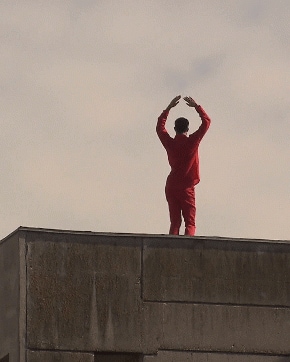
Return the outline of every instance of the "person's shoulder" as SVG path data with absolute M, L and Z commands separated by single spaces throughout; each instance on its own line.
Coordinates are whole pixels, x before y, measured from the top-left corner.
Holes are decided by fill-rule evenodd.
M 189 134 L 188 139 L 192 140 L 193 139 L 197 136 L 198 130 L 194 131 L 193 133 Z

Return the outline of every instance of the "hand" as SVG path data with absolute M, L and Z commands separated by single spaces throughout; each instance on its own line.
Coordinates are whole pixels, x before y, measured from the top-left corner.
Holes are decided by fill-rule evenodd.
M 170 103 L 166 109 L 169 111 L 170 109 L 174 107 L 178 104 L 181 97 L 181 95 L 179 95 L 175 97 Z
M 187 96 L 183 98 L 186 102 L 189 107 L 196 107 L 198 106 L 196 102 L 190 97 Z

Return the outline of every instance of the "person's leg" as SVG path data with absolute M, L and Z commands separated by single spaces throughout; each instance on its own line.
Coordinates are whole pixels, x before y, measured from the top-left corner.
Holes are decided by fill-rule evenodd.
M 166 197 L 168 204 L 170 220 L 170 225 L 169 234 L 174 235 L 179 235 L 179 232 L 182 220 L 181 217 L 181 205 L 179 200 L 177 197 L 176 192 L 173 191 L 175 190 L 170 190 L 166 189 Z
M 194 236 L 196 228 L 195 223 L 196 210 L 195 203 L 195 190 L 194 188 L 191 188 L 184 190 L 182 197 L 182 214 L 184 219 L 185 225 L 185 235 Z

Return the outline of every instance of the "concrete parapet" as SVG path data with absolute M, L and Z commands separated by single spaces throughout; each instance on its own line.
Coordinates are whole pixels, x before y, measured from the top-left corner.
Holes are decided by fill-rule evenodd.
M 276 241 L 197 237 L 177 237 L 150 235 L 113 234 L 20 228 L 0 243 L 0 270 L 1 274 L 0 295 L 0 360 L 9 353 L 9 362 L 65 361 L 135 362 L 143 360 L 149 362 L 196 362 L 242 361 L 259 362 L 288 362 L 290 353 L 290 243 L 286 241 Z

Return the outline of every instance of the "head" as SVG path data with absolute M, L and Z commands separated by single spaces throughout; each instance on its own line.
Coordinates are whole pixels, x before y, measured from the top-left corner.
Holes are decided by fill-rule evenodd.
M 174 129 L 177 134 L 182 134 L 188 132 L 189 128 L 189 122 L 186 118 L 182 117 L 175 119 L 175 125 Z

